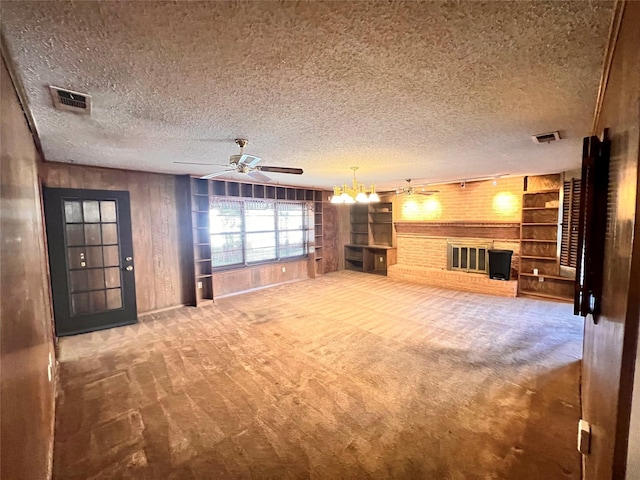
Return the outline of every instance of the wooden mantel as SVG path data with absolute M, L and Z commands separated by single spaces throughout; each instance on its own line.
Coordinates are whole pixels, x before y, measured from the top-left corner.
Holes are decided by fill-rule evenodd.
M 520 223 L 480 222 L 429 222 L 407 221 L 395 222 L 396 233 L 401 234 L 437 237 L 465 237 L 499 239 L 520 239 Z

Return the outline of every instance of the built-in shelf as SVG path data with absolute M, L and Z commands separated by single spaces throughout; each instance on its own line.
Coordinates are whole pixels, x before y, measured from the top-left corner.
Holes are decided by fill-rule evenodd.
M 538 190 L 531 192 L 524 192 L 524 196 L 530 196 L 542 194 L 557 194 L 559 193 L 559 189 L 549 189 L 545 190 Z
M 520 293 L 525 296 L 530 297 L 538 297 L 566 302 L 571 299 L 566 297 L 558 295 L 551 294 L 534 291 L 521 290 Z
M 556 275 L 541 274 L 525 273 L 520 273 L 521 276 L 532 277 L 541 277 L 547 279 L 551 279 L 563 281 L 568 281 L 573 282 L 574 280 L 573 278 Z
M 533 184 L 544 186 L 558 185 L 558 189 L 547 189 L 523 193 L 520 245 L 520 259 L 518 285 L 520 294 L 550 299 L 566 301 L 571 300 L 573 293 L 573 278 L 560 276 L 560 260 L 558 256 L 558 232 L 560 205 L 560 188 L 563 184 L 560 174 L 534 177 L 525 177 L 525 189 L 531 179 Z M 534 274 L 534 270 L 539 273 Z
M 386 275 L 388 266 L 397 263 L 397 249 L 394 247 L 377 245 L 358 245 L 350 244 L 345 246 L 345 268 L 349 270 Z

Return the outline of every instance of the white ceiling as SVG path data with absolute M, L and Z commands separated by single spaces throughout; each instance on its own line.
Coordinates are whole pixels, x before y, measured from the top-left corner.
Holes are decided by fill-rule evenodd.
M 350 165 L 359 165 L 358 179 L 384 186 L 401 185 L 406 177 L 428 182 L 504 174 L 552 173 L 579 166 L 582 136 L 589 135 L 612 11 L 612 2 L 284 2 L 1 2 L 2 27 L 17 74 L 25 89 L 47 160 L 162 172 L 206 174 L 221 167 L 175 165 L 175 160 L 224 164 L 238 150 L 232 139 L 245 136 L 250 142 L 246 152 L 263 157 L 263 165 L 303 167 L 303 177 L 270 174 L 276 182 L 325 187 L 351 179 Z M 54 111 L 47 87 L 51 84 L 93 95 L 92 117 Z M 533 144 L 530 134 L 560 130 L 564 140 L 546 145 Z

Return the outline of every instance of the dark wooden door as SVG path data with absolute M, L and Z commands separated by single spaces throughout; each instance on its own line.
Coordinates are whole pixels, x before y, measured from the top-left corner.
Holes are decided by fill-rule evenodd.
M 324 274 L 338 270 L 338 248 L 337 243 L 338 239 L 337 220 L 337 211 L 335 206 L 330 204 L 325 204 L 323 207 L 323 246 L 324 268 Z
M 112 191 L 45 188 L 43 193 L 56 332 L 59 336 L 70 335 L 135 323 L 137 318 L 129 191 Z

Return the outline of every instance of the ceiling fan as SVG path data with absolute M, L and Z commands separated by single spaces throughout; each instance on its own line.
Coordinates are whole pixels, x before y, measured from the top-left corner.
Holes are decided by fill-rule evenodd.
M 383 192 L 378 192 L 381 194 L 386 193 L 390 193 L 410 195 L 418 194 L 421 195 L 432 195 L 439 192 L 439 190 L 428 190 L 422 185 L 412 185 L 411 183 L 412 179 L 406 179 L 406 185 L 399 187 L 394 190 Z
M 267 172 L 291 174 L 301 175 L 304 171 L 300 168 L 263 166 L 258 165 L 262 158 L 252 155 L 243 153 L 244 148 L 248 143 L 248 139 L 236 139 L 235 142 L 240 148 L 240 154 L 232 155 L 229 160 L 229 164 L 223 165 L 206 163 L 188 162 L 175 161 L 174 163 L 216 166 L 223 166 L 228 168 L 221 171 L 202 176 L 201 179 L 209 179 L 233 173 L 246 174 L 255 180 L 263 182 L 267 182 L 272 179 L 261 172 Z

